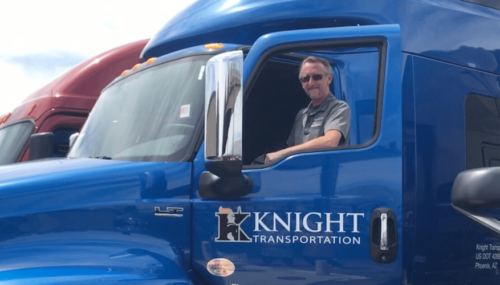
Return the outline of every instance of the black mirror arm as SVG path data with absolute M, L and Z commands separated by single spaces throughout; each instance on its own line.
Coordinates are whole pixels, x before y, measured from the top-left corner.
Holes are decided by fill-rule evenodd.
M 202 173 L 199 180 L 199 193 L 202 198 L 236 198 L 244 196 L 250 193 L 253 184 L 250 178 L 242 173 L 242 161 L 236 160 L 234 161 L 210 161 L 205 164 L 208 170 Z

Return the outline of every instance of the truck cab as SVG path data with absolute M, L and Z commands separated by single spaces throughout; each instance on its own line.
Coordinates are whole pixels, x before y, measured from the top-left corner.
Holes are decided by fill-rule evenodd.
M 500 245 L 496 158 L 499 88 L 500 72 L 483 56 L 497 60 L 496 47 L 480 37 L 449 33 L 447 27 L 468 28 L 471 22 L 484 28 L 484 33 L 496 37 L 500 13 L 490 4 L 447 0 L 439 1 L 397 1 L 337 3 L 326 1 L 204 1 L 194 4 L 153 37 L 142 52 L 143 62 L 115 79 L 104 89 L 67 158 L 0 167 L 0 196 L 5 205 L 0 208 L 0 280 L 52 282 L 170 284 L 425 284 L 497 284 Z M 260 155 L 283 148 L 297 112 L 309 103 L 298 81 L 301 60 L 311 55 L 327 59 L 334 69 L 330 91 L 352 109 L 349 145 L 296 152 L 272 163 L 257 163 Z M 432 19 L 443 19 L 440 33 Z M 421 21 L 420 15 L 428 15 L 429 21 Z

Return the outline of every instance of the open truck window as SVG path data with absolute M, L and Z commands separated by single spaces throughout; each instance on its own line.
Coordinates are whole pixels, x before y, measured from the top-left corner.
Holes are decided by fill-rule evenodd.
M 333 78 L 330 89 L 336 98 L 347 103 L 351 110 L 351 121 L 348 148 L 366 145 L 371 142 L 375 134 L 377 86 L 377 81 L 379 77 L 379 50 L 373 46 L 336 49 L 301 50 L 280 52 L 265 61 L 250 89 L 245 96 L 243 117 L 243 159 L 245 165 L 250 165 L 254 159 L 266 153 L 273 152 L 287 147 L 286 141 L 292 129 L 296 115 L 302 109 L 308 106 L 310 99 L 304 91 L 298 78 L 301 62 L 310 55 L 329 60 L 333 71 Z

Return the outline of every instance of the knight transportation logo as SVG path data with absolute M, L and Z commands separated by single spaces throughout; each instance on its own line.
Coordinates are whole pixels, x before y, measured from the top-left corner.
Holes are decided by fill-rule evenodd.
M 322 212 L 286 212 L 282 213 L 274 212 L 243 212 L 239 205 L 235 213 L 233 209 L 220 206 L 215 215 L 218 219 L 218 236 L 215 238 L 215 242 L 238 242 L 261 243 L 301 243 L 343 245 L 357 245 L 361 244 L 361 236 L 365 235 L 360 230 L 360 222 L 363 223 L 363 229 L 369 221 L 364 220 L 365 213 L 352 213 L 346 212 L 342 213 Z

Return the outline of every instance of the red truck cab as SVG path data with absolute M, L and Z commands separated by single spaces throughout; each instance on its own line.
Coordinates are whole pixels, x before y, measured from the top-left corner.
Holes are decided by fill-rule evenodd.
M 52 133 L 53 147 L 52 157 L 64 157 L 69 149 L 69 136 L 80 130 L 99 96 L 102 89 L 129 67 L 140 62 L 140 53 L 148 41 L 147 39 L 123 45 L 107 51 L 82 62 L 54 80 L 30 95 L 17 107 L 10 113 L 0 118 L 0 165 L 29 160 L 29 141 L 32 134 Z

